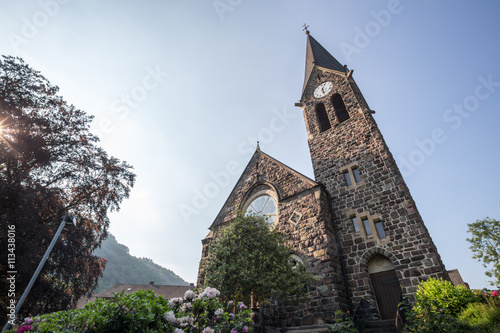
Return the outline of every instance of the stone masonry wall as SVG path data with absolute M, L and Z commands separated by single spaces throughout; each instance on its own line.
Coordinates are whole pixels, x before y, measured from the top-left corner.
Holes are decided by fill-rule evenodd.
M 369 261 L 376 255 L 382 255 L 388 258 L 393 264 L 400 282 L 403 294 L 414 294 L 419 282 L 430 277 L 447 277 L 446 270 L 418 211 L 409 191 L 360 91 L 352 78 L 342 73 L 315 68 L 302 99 L 304 117 L 309 135 L 309 144 L 316 180 L 325 186 L 330 197 L 334 224 L 341 247 L 341 256 L 348 284 L 348 296 L 354 309 L 362 298 L 369 302 L 376 318 L 378 314 L 377 306 L 367 268 Z M 373 236 L 367 236 L 363 231 L 355 232 L 351 218 L 357 216 L 362 229 L 361 218 L 366 217 L 373 221 L 381 221 L 387 237 L 381 239 L 373 229 Z M 337 121 L 330 98 L 333 93 L 340 93 L 351 118 L 341 123 Z M 315 108 L 318 102 L 324 103 L 333 127 L 320 134 Z M 333 82 L 334 89 L 322 99 L 316 99 L 311 95 L 315 87 L 325 81 Z M 347 186 L 342 171 L 354 167 L 360 171 L 361 183 Z
M 272 190 L 278 203 L 279 218 L 274 227 L 289 236 L 289 244 L 295 253 L 304 263 L 317 279 L 316 285 L 310 287 L 306 301 L 300 304 L 277 303 L 262 309 L 265 326 L 285 327 L 329 323 L 333 322 L 336 311 L 340 309 L 347 310 L 347 293 L 343 277 L 337 243 L 335 239 L 329 208 L 330 203 L 323 188 L 313 181 L 278 162 L 258 150 L 251 160 L 227 201 L 211 227 L 211 231 L 208 237 L 202 241 L 204 245 L 201 267 L 208 254 L 213 235 L 217 235 L 217 229 L 230 223 L 236 216 L 238 210 L 242 208 L 247 199 L 260 192 Z

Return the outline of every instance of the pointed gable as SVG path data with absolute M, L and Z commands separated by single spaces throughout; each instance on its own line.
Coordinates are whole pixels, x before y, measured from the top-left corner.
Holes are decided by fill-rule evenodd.
M 281 201 L 308 190 L 315 188 L 319 189 L 319 184 L 261 151 L 257 149 L 251 158 L 225 203 L 210 228 L 211 230 L 234 219 L 248 196 L 256 189 L 266 187 L 276 192 L 278 200 Z
M 306 60 L 305 80 L 304 81 L 303 91 L 304 91 L 309 80 L 311 74 L 315 66 L 329 69 L 344 73 L 347 73 L 346 68 L 339 62 L 308 33 L 307 39 Z

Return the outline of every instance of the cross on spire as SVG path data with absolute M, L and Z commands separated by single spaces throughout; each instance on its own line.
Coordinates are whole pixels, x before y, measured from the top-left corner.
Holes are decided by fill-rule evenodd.
M 309 24 L 308 26 L 305 22 L 302 27 L 304 28 L 301 30 L 305 31 L 306 34 L 309 35 L 309 29 L 308 31 Z

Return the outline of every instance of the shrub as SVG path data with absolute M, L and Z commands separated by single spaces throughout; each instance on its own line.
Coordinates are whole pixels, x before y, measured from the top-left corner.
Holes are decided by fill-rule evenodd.
M 470 328 L 467 323 L 461 322 L 457 319 L 457 315 L 466 307 L 468 303 L 479 301 L 481 299 L 463 286 L 454 286 L 451 282 L 440 279 L 431 278 L 421 283 L 415 295 L 415 304 L 408 313 L 409 323 L 407 326 L 407 331 L 414 332 L 439 332 L 443 331 L 458 332 L 470 332 Z
M 479 298 L 468 289 L 463 286 L 455 286 L 449 281 L 441 279 L 430 278 L 430 279 L 421 283 L 415 295 L 416 303 L 414 310 L 416 313 L 429 314 L 429 312 L 438 313 L 442 313 L 452 315 L 457 315 L 469 303 L 479 301 Z
M 484 293 L 482 296 L 483 303 L 471 303 L 459 314 L 458 318 L 479 331 L 490 332 L 500 332 L 500 297 L 498 291 Z
M 331 329 L 332 332 L 347 333 L 357 333 L 360 332 L 356 329 L 354 324 L 352 320 L 349 316 L 349 312 L 346 316 L 340 309 L 336 313 L 335 320 L 335 324 Z
M 458 318 L 472 327 L 477 329 L 481 329 L 485 332 L 489 332 L 491 330 L 496 327 L 500 327 L 500 307 L 491 306 L 490 304 L 478 303 L 471 303 L 459 314 Z
M 150 290 L 143 290 L 126 295 L 121 294 L 115 294 L 112 300 L 99 299 L 86 305 L 83 309 L 58 312 L 44 315 L 33 319 L 27 318 L 16 332 L 36 332 L 38 333 L 65 332 L 71 333 L 78 332 L 92 333 L 97 332 L 173 332 L 177 333 L 186 332 L 195 332 L 212 333 L 216 331 L 225 333 L 248 332 L 251 323 L 250 312 L 244 304 L 240 302 L 235 306 L 232 302 L 223 307 L 218 299 L 219 291 L 212 288 L 207 288 L 198 295 L 189 289 L 183 298 L 176 298 L 169 300 L 157 296 Z M 15 333 L 13 329 L 9 333 Z

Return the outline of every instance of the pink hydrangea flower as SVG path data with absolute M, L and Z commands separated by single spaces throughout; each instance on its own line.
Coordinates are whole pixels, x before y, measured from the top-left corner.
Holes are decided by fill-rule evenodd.
M 20 327 L 19 327 L 17 331 L 16 332 L 16 333 L 20 333 L 27 332 L 32 330 L 32 326 L 30 325 L 24 325 Z
M 493 297 L 497 297 L 499 295 L 497 291 L 493 291 L 492 294 Z

